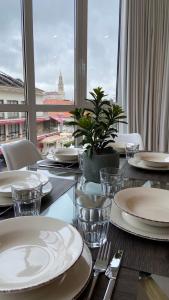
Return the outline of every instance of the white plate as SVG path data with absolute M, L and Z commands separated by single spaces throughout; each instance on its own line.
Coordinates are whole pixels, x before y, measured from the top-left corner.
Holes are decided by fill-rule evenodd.
M 123 211 L 142 220 L 142 222 L 152 222 L 152 225 L 161 226 L 169 226 L 169 191 L 161 189 L 153 188 L 139 187 L 134 188 L 130 188 L 119 191 L 114 197 L 114 201 L 119 208 Z
M 166 168 L 162 167 L 164 168 L 159 168 L 151 167 L 145 164 L 144 161 L 140 160 L 138 160 L 135 158 L 130 158 L 128 161 L 128 163 L 132 166 L 139 168 L 148 170 L 163 171 L 169 171 L 169 167 L 164 167 Z
M 92 268 L 92 259 L 91 254 L 89 250 L 85 244 L 84 246 L 82 254 L 78 260 L 71 269 L 70 269 L 62 276 L 54 281 L 53 283 L 46 286 L 42 287 L 26 292 L 14 294 L 0 294 L 0 300 L 68 300 L 73 299 L 81 293 L 85 287 L 90 277 L 91 272 Z
M 1 253 L 0 258 L 0 292 L 18 292 L 32 289 L 36 287 L 48 284 L 68 270 L 75 263 L 82 253 L 83 246 L 83 242 L 81 237 L 77 230 L 72 226 L 62 221 L 46 217 L 38 216 L 40 217 L 20 217 L 1 221 L 0 232 Z
M 10 171 L 0 172 L 0 196 L 2 195 L 6 197 L 11 197 L 11 185 L 19 183 L 20 187 L 22 182 L 23 184 L 23 188 L 26 187 L 31 187 L 36 185 L 36 181 L 38 185 L 39 180 L 44 186 L 49 180 L 48 177 L 47 177 L 42 174 L 38 173 L 34 171 L 12 170 L 14 171 Z
M 131 234 L 141 237 L 158 241 L 169 241 L 169 229 L 168 227 L 164 228 L 151 226 L 143 223 L 136 218 L 124 212 L 122 214 L 121 211 L 113 201 L 112 205 L 111 216 L 111 223 L 115 225 L 117 227 Z
M 77 161 L 78 159 L 78 150 L 75 148 L 56 148 L 54 152 L 52 153 L 51 154 L 54 160 L 56 159 L 61 162 L 70 161 Z
M 63 160 L 58 159 L 60 158 L 55 157 L 51 154 L 49 154 L 47 155 L 47 159 L 48 159 L 53 162 L 57 162 L 60 163 L 58 162 L 63 163 L 73 163 L 78 162 L 78 157 L 77 157 L 73 160 L 67 160 L 66 158 Z
M 12 198 L 10 197 L 6 197 L 1 194 L 0 195 L 0 207 L 4 207 L 13 205 Z M 43 186 L 42 191 L 42 197 L 47 195 L 48 194 L 52 191 L 52 184 L 49 182 L 48 182 Z
M 134 155 L 134 157 L 135 159 L 144 161 L 144 163 L 148 166 L 156 168 L 164 168 L 169 167 L 169 154 L 157 152 L 141 152 Z

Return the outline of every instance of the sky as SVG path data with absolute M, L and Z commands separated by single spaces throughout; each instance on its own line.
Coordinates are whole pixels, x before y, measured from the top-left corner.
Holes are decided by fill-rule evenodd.
M 34 42 L 35 70 L 35 81 L 36 87 L 40 88 L 46 91 L 56 91 L 58 82 L 59 73 L 61 72 L 63 77 L 66 99 L 73 99 L 74 83 L 74 0 L 33 0 Z M 118 16 L 119 0 L 88 0 L 88 52 L 87 59 L 88 63 L 87 68 L 87 89 L 89 91 L 98 86 L 102 86 L 111 99 L 115 97 L 117 58 L 118 32 Z M 20 0 L 0 0 L 0 70 L 14 77 L 23 79 L 22 45 L 21 34 Z

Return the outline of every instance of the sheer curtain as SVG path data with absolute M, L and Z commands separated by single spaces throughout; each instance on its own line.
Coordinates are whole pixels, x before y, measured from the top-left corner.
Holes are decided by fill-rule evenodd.
M 144 143 L 145 149 L 156 151 L 169 151 L 169 0 L 121 0 L 120 36 L 119 45 L 119 56 L 118 77 L 117 96 L 118 100 L 127 111 L 128 117 L 128 128 L 129 132 L 137 132 L 141 134 Z

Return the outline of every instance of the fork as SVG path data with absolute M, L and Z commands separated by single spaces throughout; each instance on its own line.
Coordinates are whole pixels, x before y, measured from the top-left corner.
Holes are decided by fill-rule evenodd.
M 111 242 L 107 242 L 101 246 L 98 252 L 97 257 L 95 263 L 93 267 L 94 272 L 92 284 L 87 298 L 86 300 L 90 300 L 95 286 L 96 282 L 98 278 L 99 274 L 105 272 L 109 261 L 110 252 L 111 246 Z

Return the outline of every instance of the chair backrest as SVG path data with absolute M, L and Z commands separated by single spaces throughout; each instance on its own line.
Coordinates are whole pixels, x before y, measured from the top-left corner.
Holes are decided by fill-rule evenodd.
M 139 150 L 144 150 L 144 148 L 142 138 L 140 134 L 138 133 L 131 133 L 127 134 L 118 134 L 117 138 L 115 140 L 116 142 L 123 143 L 134 143 L 139 144 Z
M 41 155 L 40 154 L 33 143 L 27 140 L 21 140 L 23 141 L 18 141 L 5 144 L 2 144 L 1 146 L 2 152 L 4 156 L 8 170 L 14 170 L 22 168 L 26 166 L 31 165 L 42 159 Z

